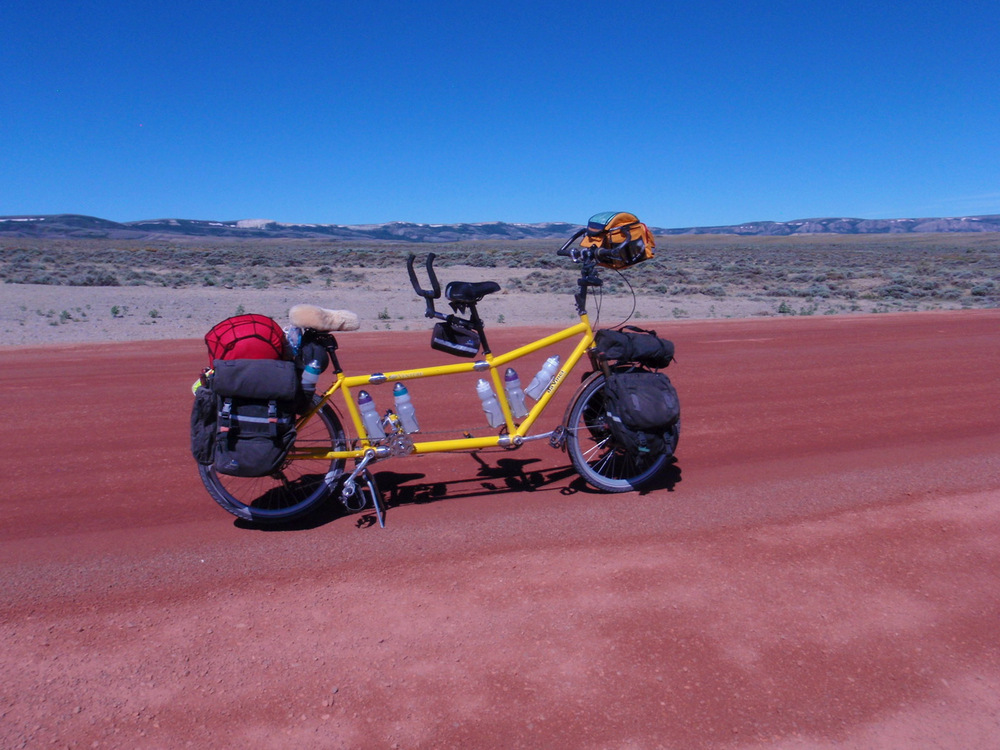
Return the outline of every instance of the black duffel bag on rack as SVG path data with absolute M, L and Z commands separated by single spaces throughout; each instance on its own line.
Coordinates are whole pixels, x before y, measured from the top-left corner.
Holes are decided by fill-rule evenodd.
M 608 361 L 620 363 L 632 363 L 653 369 L 667 367 L 674 358 L 674 345 L 672 341 L 658 337 L 656 332 L 629 325 L 616 329 L 600 329 L 595 334 L 594 350 L 605 356 Z

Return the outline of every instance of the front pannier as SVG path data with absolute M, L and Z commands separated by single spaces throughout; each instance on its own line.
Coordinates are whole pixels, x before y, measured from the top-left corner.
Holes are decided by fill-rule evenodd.
M 299 380 L 295 365 L 292 361 L 256 359 L 216 360 L 211 384 L 217 400 L 217 430 L 213 463 L 216 471 L 223 474 L 245 477 L 265 476 L 274 472 L 280 467 L 295 438 L 295 403 Z
M 605 356 L 607 360 L 619 363 L 633 363 L 653 369 L 667 367 L 674 358 L 674 345 L 672 341 L 657 337 L 655 332 L 634 326 L 624 326 L 620 329 L 600 329 L 595 334 L 594 350 Z
M 672 453 L 676 443 L 675 428 L 680 416 L 679 396 L 665 374 L 653 372 L 633 371 L 613 373 L 608 379 L 605 388 L 605 405 L 609 428 L 616 442 L 629 453 Z

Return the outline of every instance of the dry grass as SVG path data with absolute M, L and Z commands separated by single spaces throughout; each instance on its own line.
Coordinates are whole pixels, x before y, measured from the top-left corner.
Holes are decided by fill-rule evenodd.
M 5 283 L 0 321 L 11 342 L 26 328 L 63 339 L 72 327 L 76 335 L 84 335 L 85 322 L 102 321 L 89 335 L 112 336 L 129 323 L 145 327 L 126 335 L 156 338 L 168 329 L 183 335 L 184 327 L 169 328 L 183 316 L 196 331 L 214 316 L 270 306 L 279 312 L 286 303 L 310 298 L 329 307 L 331 299 L 345 301 L 375 328 L 404 327 L 421 317 L 422 305 L 413 294 L 404 268 L 407 255 L 435 252 L 442 281 L 494 279 L 503 286 L 507 304 L 491 299 L 480 308 L 488 322 L 523 324 L 569 319 L 576 278 L 568 261 L 555 255 L 559 241 L 468 242 L 449 244 L 365 243 L 339 241 L 235 240 L 150 241 L 68 240 L 7 240 L 0 248 L 0 281 Z M 632 288 L 639 298 L 637 317 L 652 319 L 765 315 L 862 313 L 1000 306 L 1000 233 L 958 234 L 834 235 L 750 238 L 716 235 L 665 237 L 658 240 L 657 257 L 623 274 L 604 272 L 606 298 L 614 309 L 607 317 L 629 315 Z

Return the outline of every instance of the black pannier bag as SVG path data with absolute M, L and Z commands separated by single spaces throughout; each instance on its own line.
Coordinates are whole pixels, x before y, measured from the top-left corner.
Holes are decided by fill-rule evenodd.
M 672 454 L 676 444 L 676 425 L 680 416 L 680 409 L 678 395 L 666 375 L 656 372 L 632 371 L 613 373 L 608 379 L 605 388 L 605 406 L 609 428 L 615 441 L 629 453 Z
M 461 357 L 472 358 L 478 355 L 481 347 L 479 335 L 473 330 L 464 326 L 448 321 L 436 323 L 432 332 L 431 348 Z
M 672 341 L 657 337 L 655 332 L 634 326 L 624 326 L 620 329 L 600 329 L 595 334 L 595 350 L 604 354 L 608 360 L 623 363 L 635 363 L 647 368 L 658 369 L 668 366 L 674 356 L 674 345 Z
M 202 376 L 200 385 L 196 390 L 191 415 L 191 453 L 198 464 L 209 465 L 213 463 L 217 428 L 217 408 L 216 397 L 211 385 L 211 375 L 207 374 Z
M 274 472 L 280 467 L 295 438 L 295 403 L 298 391 L 299 379 L 294 362 L 281 360 L 241 360 L 216 360 L 212 383 L 217 409 L 217 429 L 213 462 L 216 471 L 223 474 L 245 477 L 265 476 Z

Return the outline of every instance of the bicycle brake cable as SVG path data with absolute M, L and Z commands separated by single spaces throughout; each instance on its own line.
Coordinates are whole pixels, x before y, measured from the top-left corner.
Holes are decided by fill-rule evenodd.
M 637 304 L 637 299 L 635 290 L 633 286 L 619 269 L 614 269 L 619 276 L 628 288 L 632 297 L 632 307 L 625 319 L 615 326 L 615 328 L 621 327 L 628 323 L 636 312 Z

